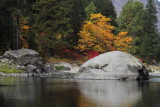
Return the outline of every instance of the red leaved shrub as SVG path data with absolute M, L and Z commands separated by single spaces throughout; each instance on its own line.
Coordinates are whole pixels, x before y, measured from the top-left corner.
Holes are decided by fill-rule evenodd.
M 62 51 L 63 55 L 62 57 L 74 59 L 81 59 L 82 57 L 82 56 L 73 50 L 69 49 L 65 49 Z
M 94 58 L 95 57 L 99 55 L 99 52 L 97 51 L 91 51 L 87 52 L 88 59 Z

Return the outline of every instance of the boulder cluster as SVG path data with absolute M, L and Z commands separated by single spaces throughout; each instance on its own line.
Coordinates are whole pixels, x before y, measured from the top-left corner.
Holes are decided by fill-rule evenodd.
M 145 80 L 149 79 L 149 75 L 148 70 L 143 64 L 140 60 L 129 54 L 124 52 L 118 51 L 107 52 L 89 60 L 86 62 L 80 67 L 76 64 L 72 64 L 63 62 L 53 63 L 47 63 L 49 62 L 44 63 L 41 56 L 36 51 L 29 49 L 20 49 L 18 50 L 14 50 L 6 51 L 3 56 L 0 57 L 0 64 L 6 64 L 9 66 L 14 66 L 14 68 L 19 70 L 23 70 L 24 72 L 16 74 L 16 75 L 35 76 L 50 76 L 66 78 L 85 79 L 109 79 L 128 80 L 132 80 L 130 79 L 137 80 Z M 0 74 L 1 75 L 5 75 L 7 74 L 1 73 Z M 13 75 L 15 75 L 14 72 Z
M 31 76 L 54 76 L 52 75 L 59 77 L 64 77 L 71 76 L 68 74 L 71 74 L 73 72 L 78 71 L 78 66 L 74 64 L 72 64 L 61 62 L 53 64 L 49 63 L 44 63 L 41 56 L 36 51 L 29 49 L 21 49 L 17 50 L 13 50 L 7 51 L 0 57 L 0 64 L 4 64 L 8 66 L 14 66 L 15 69 L 25 71 L 21 73 L 16 73 L 8 74 L 9 75 L 14 75 Z M 8 75 L 3 73 L 2 73 L 0 74 L 3 75 Z

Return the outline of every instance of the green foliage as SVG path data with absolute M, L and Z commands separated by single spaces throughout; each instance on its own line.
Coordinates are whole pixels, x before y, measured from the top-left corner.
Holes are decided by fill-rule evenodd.
M 34 7 L 33 8 L 35 12 L 33 17 L 35 21 L 33 26 L 34 34 L 36 35 L 35 39 L 38 45 L 40 51 L 41 49 L 42 53 L 48 53 L 48 50 L 51 48 L 55 49 L 59 46 L 68 44 L 67 37 L 69 37 L 73 30 L 70 23 L 71 22 L 71 18 L 69 16 L 71 7 L 70 5 L 70 1 L 64 0 L 42 0 L 40 1 L 35 3 Z
M 114 9 L 114 7 L 111 0 L 81 0 L 82 2 L 82 4 L 85 10 L 85 15 L 86 13 L 87 18 L 91 15 L 89 14 L 101 13 L 103 15 L 112 19 L 111 24 L 115 26 L 117 26 L 117 25 L 115 21 L 116 17 L 116 13 Z
M 1 65 L 0 66 L 0 72 L 7 73 L 7 74 L 10 73 L 17 73 L 24 72 L 22 70 L 18 70 L 13 67 L 8 66 L 8 65 L 3 64 Z
M 119 29 L 123 31 L 128 31 L 128 34 L 132 36 L 134 39 L 132 48 L 130 50 L 131 53 L 135 55 L 139 55 L 140 54 L 140 50 L 141 40 L 143 38 L 144 34 L 144 20 L 145 16 L 144 18 L 145 9 L 143 3 L 139 2 L 140 1 L 135 1 L 129 0 L 124 6 L 120 15 L 117 19 L 117 22 L 119 26 Z
M 148 4 L 146 5 L 146 9 L 144 21 L 144 28 L 143 33 L 144 31 L 143 35 L 144 33 L 143 39 L 141 39 L 142 44 L 141 45 L 141 56 L 143 56 L 146 60 L 151 61 L 153 59 L 157 59 L 159 52 L 160 46 L 159 48 L 160 43 L 158 33 L 156 24 L 157 22 L 157 18 L 156 13 L 157 13 L 154 2 L 153 0 L 148 0 Z
M 96 7 L 97 8 L 97 12 L 101 13 L 103 15 L 112 19 L 111 21 L 111 25 L 115 26 L 116 28 L 117 24 L 115 20 L 116 20 L 116 15 L 117 17 L 115 10 L 115 9 L 112 3 L 112 0 L 93 0 Z
M 59 71 L 65 68 L 64 66 L 55 66 L 56 71 Z
M 85 10 L 87 18 L 90 17 L 90 14 L 99 13 L 97 11 L 97 7 L 96 9 L 94 2 L 92 1 L 88 4 L 89 5 L 85 7 Z
M 70 3 L 71 9 L 69 10 L 70 12 L 69 16 L 71 20 L 70 22 L 71 26 L 71 27 L 73 30 L 73 31 L 70 36 L 67 37 L 67 39 L 69 43 L 73 47 L 78 44 L 77 43 L 77 42 L 79 38 L 79 36 L 77 36 L 78 32 L 79 32 L 81 27 L 82 27 L 82 22 L 84 21 L 85 17 L 86 17 L 84 8 L 83 8 L 81 0 L 67 0 L 71 2 Z

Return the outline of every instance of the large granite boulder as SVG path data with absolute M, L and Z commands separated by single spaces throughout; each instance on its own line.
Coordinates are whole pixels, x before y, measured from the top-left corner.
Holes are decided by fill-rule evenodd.
M 3 56 L 0 60 L 0 64 L 5 64 L 5 65 L 14 67 L 16 69 L 22 70 L 26 72 L 27 73 L 35 73 L 39 74 L 39 73 L 43 72 L 42 58 L 36 51 L 29 49 L 17 49 L 19 50 L 14 50 L 6 51 L 3 55 Z
M 119 51 L 111 51 L 113 52 L 108 52 L 100 55 L 96 57 L 89 60 L 80 67 L 80 69 L 75 77 L 75 78 L 82 79 L 124 79 L 130 79 L 145 80 L 149 79 L 149 75 L 147 70 L 140 60 L 131 55 L 130 54 Z
M 17 50 L 14 50 L 6 51 L 3 56 L 4 57 L 8 59 L 13 60 L 17 63 L 19 64 L 17 65 L 26 66 L 32 64 L 32 65 L 36 65 L 37 66 L 42 65 L 42 59 L 39 54 L 39 53 L 36 52 L 36 51 L 29 49 L 21 49 Z

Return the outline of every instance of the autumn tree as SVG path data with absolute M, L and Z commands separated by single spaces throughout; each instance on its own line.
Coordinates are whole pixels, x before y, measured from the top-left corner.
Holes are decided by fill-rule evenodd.
M 127 51 L 127 50 L 130 46 L 132 39 L 131 37 L 127 36 L 127 32 L 122 32 L 117 35 L 114 35 L 112 32 L 115 27 L 110 24 L 111 19 L 106 17 L 99 13 L 97 14 L 91 14 L 89 20 L 85 21 L 85 23 L 82 28 L 78 35 L 80 36 L 79 43 L 77 47 L 77 49 L 80 49 L 82 51 L 86 51 L 95 50 L 101 52 L 111 51 L 114 50 Z

